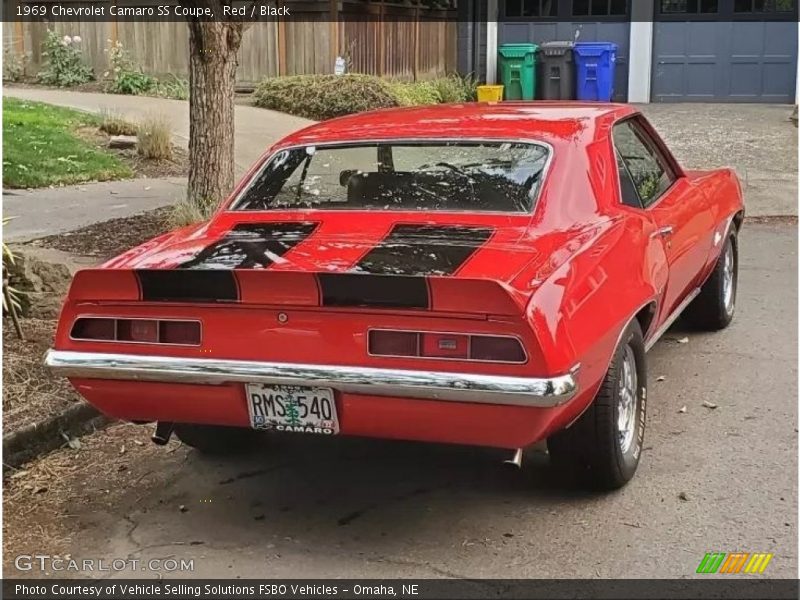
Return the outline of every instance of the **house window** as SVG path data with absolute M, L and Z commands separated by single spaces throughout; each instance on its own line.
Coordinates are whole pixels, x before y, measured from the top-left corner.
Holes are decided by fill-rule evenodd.
M 792 12 L 795 8 L 796 0 L 735 0 L 734 9 L 734 13 L 762 13 L 785 12 Z
M 572 0 L 572 17 L 598 16 L 627 16 L 628 4 L 627 0 Z
M 712 14 L 718 12 L 718 0 L 661 0 L 661 14 Z
M 555 17 L 557 14 L 557 0 L 506 0 L 505 5 L 505 17 Z

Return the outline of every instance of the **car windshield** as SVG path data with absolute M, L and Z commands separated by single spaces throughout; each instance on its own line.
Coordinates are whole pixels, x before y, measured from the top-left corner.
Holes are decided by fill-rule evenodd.
M 297 147 L 280 151 L 258 172 L 235 204 L 232 210 L 278 210 L 293 209 L 529 212 L 534 205 L 549 155 L 549 147 L 533 143 L 483 142 L 375 143 Z

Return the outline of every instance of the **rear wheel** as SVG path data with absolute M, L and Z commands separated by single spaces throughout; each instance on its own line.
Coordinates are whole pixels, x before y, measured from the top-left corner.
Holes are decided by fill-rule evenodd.
M 715 331 L 723 329 L 729 325 L 734 316 L 738 277 L 738 248 L 736 231 L 733 227 L 727 238 L 714 269 L 698 295 L 688 306 L 683 315 L 686 322 L 696 329 L 711 331 Z
M 585 486 L 608 490 L 622 487 L 632 478 L 638 466 L 642 447 L 646 414 L 646 373 L 645 352 L 641 329 L 635 318 L 623 333 L 604 380 L 591 406 L 572 426 L 550 437 L 547 442 L 552 464 L 561 473 Z
M 184 444 L 192 447 L 205 454 L 214 455 L 236 454 L 245 452 L 253 448 L 258 440 L 259 432 L 251 429 L 236 427 L 189 424 L 175 424 L 173 432 Z

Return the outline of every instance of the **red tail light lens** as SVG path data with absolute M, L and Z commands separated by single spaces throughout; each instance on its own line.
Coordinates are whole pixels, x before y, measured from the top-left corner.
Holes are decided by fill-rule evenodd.
M 71 336 L 76 339 L 99 340 L 114 341 L 116 336 L 116 319 L 94 318 L 79 318 L 74 324 L 72 329 Z
M 418 356 L 418 342 L 419 334 L 411 332 L 373 330 L 369 332 L 369 350 L 371 354 L 389 356 Z
M 384 356 L 430 358 L 510 363 L 525 363 L 527 359 L 523 346 L 518 339 L 506 336 L 492 336 L 448 333 L 371 330 L 368 337 L 370 355 Z
M 524 351 L 518 339 L 507 337 L 485 336 L 472 336 L 471 340 L 470 357 L 473 360 L 500 362 L 523 363 L 526 359 Z
M 201 334 L 200 323 L 195 321 L 160 321 L 160 343 L 168 344 L 191 345 L 199 345 L 201 340 Z
M 469 355 L 469 336 L 465 335 L 460 335 L 436 333 L 422 333 L 421 355 L 425 357 L 436 358 L 444 358 L 467 359 Z
M 78 340 L 107 341 L 183 345 L 201 345 L 201 324 L 197 321 L 134 319 L 93 318 L 84 317 L 76 320 L 71 331 L 71 338 Z
M 159 339 L 159 323 L 155 320 L 144 320 L 136 319 L 130 320 L 122 319 L 117 321 L 117 341 L 125 341 L 145 343 L 158 343 Z

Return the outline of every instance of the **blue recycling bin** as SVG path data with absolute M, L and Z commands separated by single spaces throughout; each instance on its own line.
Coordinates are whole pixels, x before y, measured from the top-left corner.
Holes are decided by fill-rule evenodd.
M 577 100 L 610 102 L 613 95 L 617 49 L 618 45 L 610 42 L 577 42 L 574 47 L 574 56 L 576 65 L 577 89 Z

